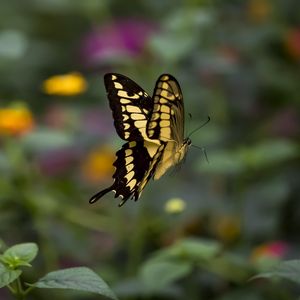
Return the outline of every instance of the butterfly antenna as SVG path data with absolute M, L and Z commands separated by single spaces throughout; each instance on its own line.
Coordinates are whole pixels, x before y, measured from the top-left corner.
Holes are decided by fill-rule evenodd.
M 205 147 L 199 147 L 195 145 L 191 144 L 192 147 L 199 149 L 202 151 L 208 164 L 209 164 L 209 162 L 207 154 Z
M 188 138 L 197 131 L 206 125 L 206 124 L 210 122 L 210 117 L 208 116 L 206 121 L 198 127 L 191 132 L 188 136 Z
M 188 113 L 189 119 L 192 120 L 192 114 L 190 113 Z M 185 137 L 186 135 L 186 131 L 187 131 L 185 127 Z M 188 122 L 187 127 L 189 127 L 190 122 L 189 124 Z

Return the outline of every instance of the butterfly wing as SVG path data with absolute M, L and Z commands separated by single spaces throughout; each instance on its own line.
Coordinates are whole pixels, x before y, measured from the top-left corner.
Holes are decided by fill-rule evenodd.
M 129 141 L 141 141 L 147 138 L 146 131 L 146 127 L 150 112 L 152 111 L 153 106 L 153 102 L 150 96 L 139 86 L 133 81 L 124 75 L 113 73 L 109 73 L 104 76 L 104 80 L 108 98 L 113 114 L 115 128 L 119 136 L 123 139 Z
M 159 163 L 157 165 L 153 176 L 155 180 L 159 179 L 169 168 L 178 163 L 185 155 L 187 149 L 184 140 L 184 109 L 182 91 L 177 81 L 172 75 L 164 74 L 158 78 L 155 88 L 153 97 L 154 101 L 153 109 L 147 125 L 147 134 L 149 138 L 156 139 L 165 144 Z
M 123 199 L 119 205 L 121 206 L 130 198 L 138 199 L 144 187 L 151 177 L 155 169 L 158 159 L 150 156 L 155 156 L 160 146 L 150 142 L 146 149 L 144 141 L 132 141 L 124 144 L 120 150 L 116 154 L 117 158 L 113 165 L 117 168 L 113 176 L 114 182 L 110 187 L 97 193 L 90 199 L 90 203 L 94 203 L 107 193 L 111 191 L 115 191 L 115 198 L 119 196 Z M 143 183 L 143 187 L 141 189 L 141 183 Z
M 153 96 L 154 103 L 152 112 L 147 125 L 147 136 L 152 139 L 157 139 L 165 142 L 174 141 L 179 144 L 183 143 L 184 135 L 184 109 L 182 92 L 178 82 L 172 75 L 164 74 L 159 77 L 156 83 Z

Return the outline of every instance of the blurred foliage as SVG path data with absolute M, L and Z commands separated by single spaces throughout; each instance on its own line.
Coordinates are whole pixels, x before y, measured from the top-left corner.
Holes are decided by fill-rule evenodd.
M 299 151 L 300 47 L 300 2 L 296 0 L 162 1 L 77 0 L 11 0 L 0 2 L 0 238 L 10 245 L 23 242 L 34 242 L 39 245 L 40 255 L 34 263 L 36 274 L 24 272 L 25 281 L 34 282 L 45 273 L 61 268 L 88 265 L 107 281 L 120 299 L 210 299 L 225 300 L 296 299 L 300 288 L 277 281 L 247 280 L 258 273 L 269 274 L 269 269 L 283 259 L 299 259 L 300 201 Z M 202 152 L 192 147 L 180 171 L 148 184 L 138 203 L 129 202 L 119 210 L 113 195 L 107 195 L 101 202 L 92 206 L 87 203 L 90 196 L 110 183 L 114 153 L 122 144 L 115 131 L 102 79 L 105 72 L 117 72 L 130 77 L 150 93 L 160 73 L 170 73 L 179 80 L 184 94 L 186 115 L 186 135 L 211 117 L 211 122 L 192 135 L 193 145 L 206 148 L 209 164 Z M 85 295 L 51 291 L 45 295 L 39 291 L 32 293 L 32 299 L 87 299 Z M 291 279 L 284 268 L 279 266 L 272 274 Z M 11 299 L 4 289 L 0 289 L 0 299 Z M 99 299 L 91 295 L 88 299 Z

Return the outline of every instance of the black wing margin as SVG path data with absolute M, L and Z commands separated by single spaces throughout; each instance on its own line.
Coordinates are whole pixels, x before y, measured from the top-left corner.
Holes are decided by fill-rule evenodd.
M 109 73 L 104 75 L 104 81 L 111 109 L 112 109 L 114 121 L 114 125 L 118 134 L 122 139 L 130 141 L 140 141 L 146 139 L 146 128 L 149 116 L 153 108 L 153 101 L 149 95 L 139 86 L 133 81 L 124 75 L 113 73 Z
M 104 190 L 99 192 L 92 197 L 89 202 L 94 203 L 107 193 L 111 191 L 115 191 L 115 199 L 119 196 L 123 199 L 119 205 L 122 206 L 129 198 L 133 198 L 136 200 L 139 198 L 141 191 L 139 191 L 139 185 L 141 181 L 144 177 L 149 168 L 151 161 L 152 161 L 150 156 L 142 141 L 133 141 L 125 143 L 122 147 L 116 154 L 117 158 L 113 164 L 116 168 L 115 172 L 113 176 L 114 182 L 110 187 Z

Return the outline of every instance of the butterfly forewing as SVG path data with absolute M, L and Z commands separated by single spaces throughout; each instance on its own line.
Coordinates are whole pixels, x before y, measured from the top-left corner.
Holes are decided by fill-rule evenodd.
M 147 134 L 149 138 L 167 142 L 170 141 L 175 141 L 179 143 L 183 142 L 184 134 L 184 114 L 183 99 L 181 90 L 179 85 L 177 81 L 173 76 L 166 74 L 160 76 L 156 83 L 156 84 L 153 96 L 154 103 L 153 108 L 151 115 L 147 124 Z
M 122 139 L 130 141 L 135 141 L 144 140 L 146 137 L 146 127 L 149 115 L 153 107 L 153 103 L 151 97 L 140 87 L 133 81 L 124 75 L 108 73 L 104 77 L 104 81 L 110 105 L 113 113 L 114 123 L 117 132 Z

